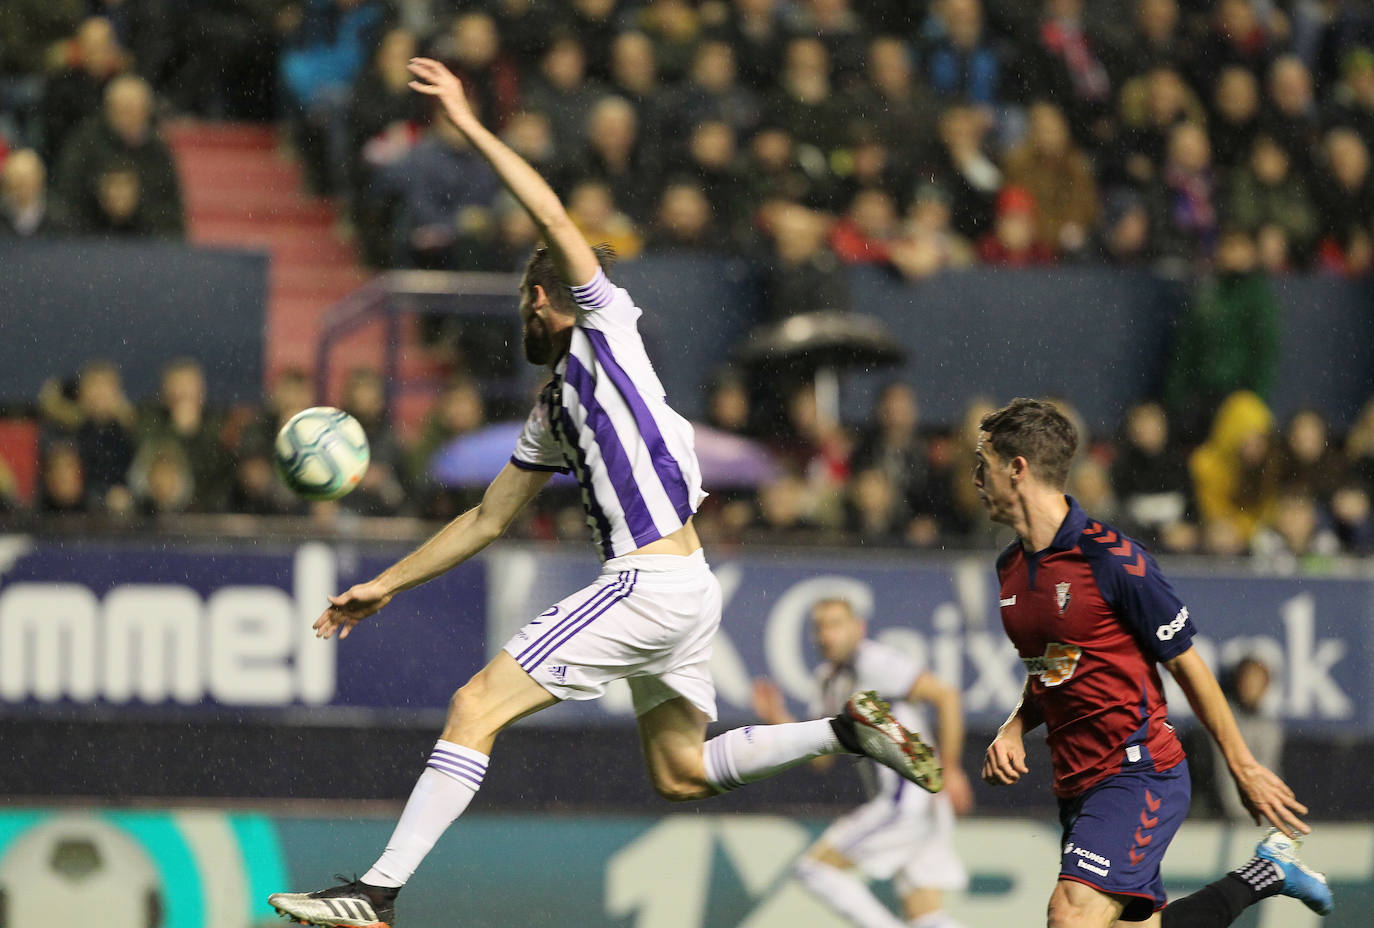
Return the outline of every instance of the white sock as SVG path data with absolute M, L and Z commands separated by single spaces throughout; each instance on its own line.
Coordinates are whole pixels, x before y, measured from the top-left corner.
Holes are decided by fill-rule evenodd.
M 803 761 L 827 754 L 844 752 L 836 738 L 829 719 L 764 726 L 749 726 L 728 731 L 708 741 L 703 748 L 706 780 L 719 791 L 724 792 L 773 775 Z
M 407 803 L 383 854 L 362 878 L 362 882 L 376 886 L 399 887 L 405 884 L 445 830 L 464 812 L 480 786 L 489 760 L 487 754 L 439 739 Z
M 809 858 L 803 858 L 795 867 L 796 876 L 803 885 L 824 904 L 862 928 L 908 928 L 905 924 L 872 894 L 865 882 L 850 873 Z

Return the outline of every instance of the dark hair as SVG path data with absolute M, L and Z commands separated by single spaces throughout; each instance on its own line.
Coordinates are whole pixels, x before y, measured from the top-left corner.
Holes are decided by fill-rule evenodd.
M 1075 427 L 1053 404 L 1035 399 L 1016 398 L 1006 406 L 984 417 L 980 423 L 980 429 L 989 435 L 991 445 L 999 457 L 1008 460 L 1022 456 L 1031 464 L 1036 477 L 1048 484 L 1060 488 L 1066 486 L 1071 462 L 1077 449 L 1078 439 Z
M 538 245 L 528 261 L 521 287 L 541 286 L 555 309 L 563 313 L 572 314 L 577 311 L 568 291 L 569 285 L 560 275 L 554 263 L 553 257 L 546 245 Z M 603 272 L 609 272 L 616 259 L 614 248 L 609 243 L 601 243 L 591 247 Z

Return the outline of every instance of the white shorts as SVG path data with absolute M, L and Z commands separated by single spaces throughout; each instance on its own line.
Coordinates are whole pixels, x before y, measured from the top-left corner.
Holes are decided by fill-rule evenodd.
M 722 595 L 700 548 L 689 557 L 670 555 L 627 555 L 606 561 L 601 575 L 593 584 L 564 599 L 521 628 L 503 648 L 538 682 L 558 699 L 586 700 L 601 697 L 609 683 L 627 678 L 638 716 L 679 695 L 716 720 L 715 691 L 709 669 L 712 639 L 720 623 Z
M 845 814 L 826 829 L 820 839 L 845 857 L 872 879 L 896 879 L 899 890 L 924 889 L 961 890 L 967 887 L 967 874 L 953 846 L 953 811 L 947 796 L 928 794 L 907 782 L 896 796 L 880 796 Z

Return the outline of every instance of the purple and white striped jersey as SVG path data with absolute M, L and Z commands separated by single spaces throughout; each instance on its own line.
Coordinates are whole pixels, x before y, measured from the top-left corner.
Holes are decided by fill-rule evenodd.
M 570 291 L 580 311 L 567 353 L 559 362 L 525 424 L 511 460 L 518 468 L 572 471 L 581 485 L 584 507 L 597 545 L 606 559 L 630 553 L 681 528 L 704 500 L 692 425 L 667 404 L 665 392 L 646 353 L 636 324 L 641 312 L 624 288 L 615 287 L 600 269 L 591 281 Z

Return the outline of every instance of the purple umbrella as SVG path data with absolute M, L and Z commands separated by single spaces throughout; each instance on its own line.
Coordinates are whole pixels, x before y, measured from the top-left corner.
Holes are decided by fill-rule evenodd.
M 429 461 L 429 475 L 444 487 L 482 486 L 490 482 L 510 459 L 524 422 L 518 420 L 493 424 L 454 439 L 439 449 Z M 700 424 L 694 424 L 696 450 L 706 490 L 756 487 L 775 478 L 781 470 L 770 452 L 758 442 Z M 556 473 L 552 478 L 555 483 L 576 484 L 573 477 Z

